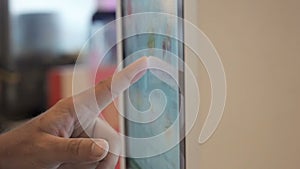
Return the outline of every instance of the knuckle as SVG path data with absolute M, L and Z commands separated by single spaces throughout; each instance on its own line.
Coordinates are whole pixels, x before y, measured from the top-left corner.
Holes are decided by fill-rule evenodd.
M 100 83 L 99 85 L 101 90 L 105 90 L 111 93 L 111 78 L 110 78 L 108 79 L 107 79 L 101 82 Z
M 111 96 L 112 94 L 111 78 L 109 78 L 109 79 L 102 81 L 96 86 L 96 93 L 101 93 L 102 95 Z
M 97 146 L 96 143 L 95 144 L 92 140 L 90 143 L 89 141 L 88 147 L 89 153 L 90 155 L 93 150 L 94 150 L 95 146 Z
M 76 156 L 80 156 L 80 148 L 83 141 L 84 140 L 77 140 L 79 141 L 75 140 L 70 140 L 67 147 L 67 151 L 71 153 L 72 155 Z
M 86 157 L 85 155 L 86 160 L 90 161 L 94 161 L 98 160 L 99 156 L 98 153 L 100 154 L 105 153 L 103 152 L 106 151 L 101 148 L 97 150 L 97 154 L 95 154 L 95 150 L 97 146 L 98 147 L 97 143 L 93 142 L 95 141 L 90 141 L 88 145 L 87 150 L 88 151 Z

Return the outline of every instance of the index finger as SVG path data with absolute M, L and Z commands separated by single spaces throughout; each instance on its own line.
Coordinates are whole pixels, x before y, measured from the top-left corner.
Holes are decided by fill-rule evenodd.
M 114 74 L 114 76 L 106 80 L 101 82 L 94 87 L 87 90 L 73 97 L 73 102 L 76 114 L 82 125 L 84 125 L 83 123 L 89 122 L 92 117 L 97 117 L 102 110 L 106 107 L 118 96 L 125 90 L 131 86 L 135 82 L 143 76 L 143 72 L 148 69 L 148 58 L 144 56 L 139 59 L 128 66 L 121 71 Z
M 96 86 L 95 91 L 96 95 L 96 99 L 98 103 L 100 109 L 102 110 L 108 106 L 112 101 L 114 99 L 117 97 L 134 83 L 140 79 L 148 68 L 148 58 L 145 56 L 139 59 L 131 64 L 121 71 L 116 73 L 110 78 L 102 82 Z

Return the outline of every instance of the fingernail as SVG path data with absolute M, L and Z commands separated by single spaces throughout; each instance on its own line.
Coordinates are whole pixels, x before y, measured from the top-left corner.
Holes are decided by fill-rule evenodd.
M 94 146 L 92 151 L 93 155 L 95 155 L 96 157 L 100 157 L 97 159 L 101 160 L 105 158 L 107 156 L 109 148 L 109 145 L 107 141 L 102 139 L 98 139 L 93 141 L 97 144 L 95 145 Z

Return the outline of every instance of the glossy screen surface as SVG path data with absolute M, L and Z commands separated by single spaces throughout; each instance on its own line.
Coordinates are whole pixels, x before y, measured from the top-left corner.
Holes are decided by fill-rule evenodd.
M 127 116 L 134 112 L 141 112 L 134 117 L 139 121 L 125 120 L 125 134 L 130 137 L 137 138 L 147 138 L 156 136 L 162 134 L 160 144 L 149 144 L 145 142 L 144 149 L 137 148 L 130 140 L 126 140 L 126 151 L 129 157 L 126 160 L 126 169 L 183 169 L 184 150 L 179 141 L 184 128 L 181 123 L 175 123 L 181 120 L 180 111 L 180 100 L 181 96 L 179 87 L 168 84 L 168 81 L 173 84 L 183 80 L 178 71 L 175 75 L 176 79 L 173 78 L 165 72 L 161 72 L 162 76 L 158 76 L 150 70 L 146 72 L 145 76 L 127 90 L 129 98 L 125 99 L 125 115 Z M 127 38 L 123 42 L 123 57 L 125 66 L 133 62 L 143 56 L 152 56 L 157 57 L 168 63 L 174 68 L 178 70 L 179 66 L 178 58 L 183 60 L 182 44 L 176 38 L 154 33 L 137 34 Z M 177 0 L 121 0 L 122 14 L 124 16 L 146 12 L 162 12 L 182 17 L 182 3 Z M 126 21 L 131 23 L 123 23 L 123 27 L 122 31 L 124 38 L 131 31 L 135 29 L 145 29 L 151 32 L 161 31 L 172 36 L 177 37 L 182 35 L 182 29 L 183 25 L 179 25 L 176 19 L 165 20 L 162 24 L 154 21 L 157 18 L 149 17 L 141 17 L 140 20 L 136 19 Z M 172 148 L 161 154 L 152 155 L 150 152 L 149 157 L 137 158 L 130 158 L 131 154 L 139 154 L 134 151 L 144 151 L 144 155 L 151 149 L 163 149 L 165 145 L 175 141 L 179 142 Z M 149 113 L 160 114 L 154 121 L 147 123 L 141 123 L 144 119 L 143 113 Z M 168 80 L 162 80 L 162 78 L 168 78 Z M 166 132 L 170 128 L 172 129 Z

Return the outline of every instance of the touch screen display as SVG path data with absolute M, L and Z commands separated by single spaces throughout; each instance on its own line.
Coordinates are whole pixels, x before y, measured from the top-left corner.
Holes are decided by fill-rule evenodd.
M 183 109 L 180 104 L 182 97 L 182 88 L 179 83 L 183 81 L 179 68 L 179 59 L 183 61 L 183 56 L 182 43 L 175 38 L 175 37 L 182 36 L 183 26 L 179 24 L 177 20 L 173 18 L 157 18 L 150 16 L 148 17 L 136 17 L 126 20 L 127 23 L 122 23 L 122 34 L 124 38 L 123 45 L 123 52 L 124 66 L 128 65 L 143 56 L 153 56 L 159 58 L 170 65 L 174 70 L 178 70 L 172 77 L 166 72 L 155 70 L 148 70 L 143 78 L 136 83 L 126 92 L 129 97 L 125 99 L 125 116 L 128 117 L 134 116 L 133 120 L 129 118 L 125 120 L 125 134 L 130 138 L 136 138 L 145 139 L 144 145 L 138 145 L 130 139 L 125 140 L 127 157 L 126 164 L 126 169 L 183 169 L 184 165 L 184 146 L 180 141 L 180 137 L 184 131 L 183 120 Z M 122 16 L 127 16 L 147 12 L 156 12 L 165 13 L 182 17 L 182 0 L 121 0 L 121 6 Z M 165 149 L 167 145 L 174 143 L 174 141 L 179 143 L 169 149 L 157 154 L 152 150 L 161 150 Z M 135 29 L 138 33 L 140 29 L 148 30 L 149 33 L 138 34 L 129 36 Z M 158 116 L 154 119 L 147 121 L 147 114 L 154 114 Z M 146 139 L 160 137 L 158 142 L 148 142 Z M 142 154 L 141 157 L 135 157 L 136 154 Z M 166 34 L 175 36 L 173 37 L 167 36 Z M 155 33 L 156 32 L 161 32 L 161 34 Z M 156 19 L 160 19 L 159 23 Z

